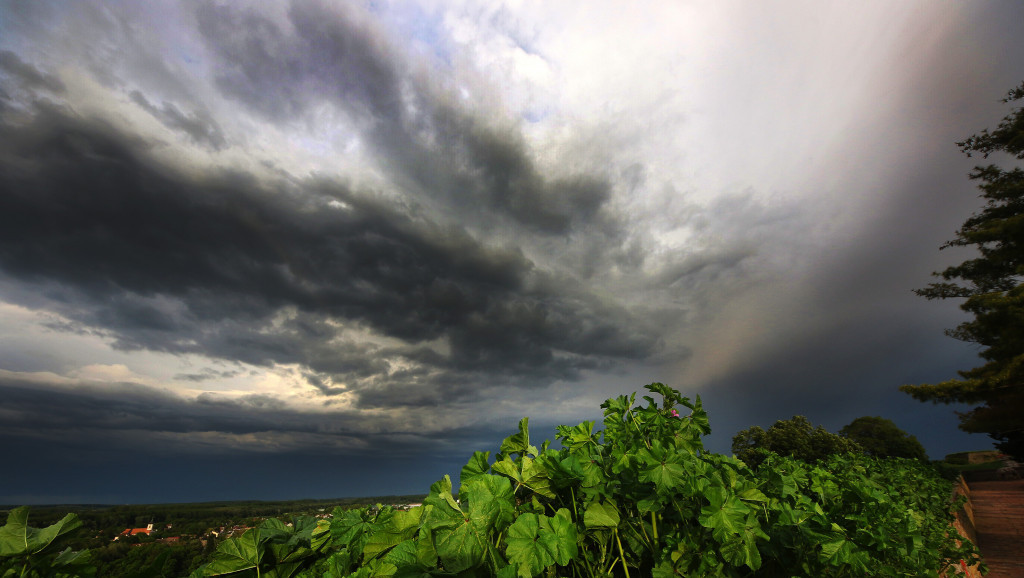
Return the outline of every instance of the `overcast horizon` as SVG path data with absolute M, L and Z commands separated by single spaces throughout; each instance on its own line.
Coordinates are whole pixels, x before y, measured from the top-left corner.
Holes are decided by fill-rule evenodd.
M 446 473 L 455 476 L 474 450 L 491 451 L 528 415 L 535 440 L 554 439 L 554 425 L 599 421 L 601 401 L 660 381 L 704 402 L 713 430 L 705 445 L 725 454 L 736 431 L 801 414 L 835 432 L 859 416 L 884 416 L 922 441 L 931 457 L 993 446 L 990 437 L 959 432 L 954 407 L 915 402 L 897 387 L 947 379 L 978 364 L 977 349 L 942 334 L 964 318 L 955 301 L 928 301 L 912 293 L 970 251 L 939 248 L 982 203 L 967 173 L 981 161 L 961 155 L 955 143 L 999 122 L 1011 109 L 999 101 L 1024 79 L 1024 5 L 1017 2 L 650 2 L 641 7 L 619 3 L 327 2 L 71 2 L 0 0 L 0 442 L 12 467 L 0 478 L 0 504 L 179 502 L 417 494 Z

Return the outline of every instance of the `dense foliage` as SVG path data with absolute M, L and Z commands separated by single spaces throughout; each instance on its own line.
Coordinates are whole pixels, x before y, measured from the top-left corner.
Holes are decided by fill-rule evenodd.
M 657 382 L 646 387 L 664 398 L 660 404 L 647 395 L 639 406 L 635 394 L 605 401 L 603 431 L 594 432 L 595 422 L 557 428 L 561 449 L 532 444 L 526 417 L 517 432 L 504 440 L 492 460 L 490 452 L 475 452 L 462 470 L 458 492 L 448 476 L 432 485 L 423 505 L 406 510 L 382 507 L 347 510 L 338 507 L 328 519 L 302 516 L 286 521 L 270 518 L 239 536 L 220 542 L 210 561 L 192 573 L 191 577 L 226 576 L 241 578 L 495 576 L 504 578 L 542 576 L 766 577 L 817 576 L 934 576 L 956 561 L 976 562 L 978 556 L 969 541 L 957 546 L 952 521 L 951 485 L 918 461 L 836 454 L 815 464 L 770 453 L 755 470 L 736 458 L 705 452 L 701 439 L 711 431 L 699 398 L 694 402 Z M 87 552 L 57 551 L 78 522 L 72 515 L 41 531 L 27 526 L 27 510 L 19 507 L 0 531 L 1 576 L 76 577 L 94 574 Z M 181 567 L 140 552 L 132 570 L 134 576 L 165 576 Z
M 240 537 L 222 542 L 212 561 L 192 576 L 325 577 L 530 576 L 866 576 L 934 576 L 955 560 L 973 562 L 977 556 L 969 541 L 958 547 L 951 536 L 951 485 L 918 461 L 875 458 L 863 455 L 837 455 L 813 465 L 794 458 L 771 455 L 755 470 L 738 459 L 705 452 L 700 438 L 711 431 L 698 397 L 695 403 L 660 383 L 646 388 L 663 396 L 662 404 L 645 395 L 646 405 L 635 406 L 635 394 L 604 402 L 604 432 L 594 432 L 594 422 L 557 428 L 561 449 L 532 444 L 525 417 L 516 433 L 505 439 L 492 461 L 490 452 L 475 452 L 463 469 L 457 493 L 448 476 L 432 485 L 423 505 L 403 512 L 389 507 L 335 512 L 331 520 L 295 519 L 291 525 L 272 519 Z
M 805 417 L 797 415 L 788 420 L 779 420 L 766 430 L 756 425 L 739 432 L 732 438 L 732 451 L 735 456 L 750 466 L 756 467 L 771 453 L 792 457 L 809 463 L 827 459 L 834 455 L 863 451 L 854 441 L 828 431 L 820 425 L 816 427 Z
M 999 442 L 995 446 L 1019 459 L 1024 459 L 1024 283 L 1024 170 L 1018 166 L 1008 170 L 992 164 L 973 168 L 970 178 L 977 181 L 986 203 L 981 211 L 967 219 L 954 238 L 942 247 L 975 247 L 980 255 L 936 274 L 941 280 L 915 292 L 929 299 L 963 298 L 961 308 L 973 317 L 946 333 L 952 337 L 980 345 L 984 365 L 959 372 L 960 378 L 927 385 L 905 385 L 900 389 L 920 400 L 946 403 L 959 402 L 979 405 L 961 416 L 961 430 L 988 434 Z M 1019 160 L 1024 159 L 1024 108 L 1016 108 L 993 132 L 986 130 L 957 144 L 968 157 L 977 152 L 986 158 L 994 152 Z M 1008 103 L 1024 99 L 1024 84 L 1010 91 L 1004 102 Z
M 895 423 L 888 419 L 875 416 L 863 416 L 855 419 L 839 431 L 840 435 L 856 443 L 866 454 L 878 457 L 894 457 L 923 460 L 928 460 L 926 450 L 916 437 L 900 429 Z

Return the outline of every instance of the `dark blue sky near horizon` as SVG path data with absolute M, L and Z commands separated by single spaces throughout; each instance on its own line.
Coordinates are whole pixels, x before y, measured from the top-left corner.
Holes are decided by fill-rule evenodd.
M 654 2 L 629 10 L 618 3 L 328 2 L 31 2 L 0 0 L 0 443 L 11 466 L 0 475 L 0 504 L 179 502 L 417 494 L 446 473 L 455 476 L 474 450 L 493 450 L 528 415 L 534 440 L 553 439 L 555 425 L 600 419 L 600 402 L 659 380 L 703 401 L 711 420 L 710 450 L 727 453 L 736 431 L 801 414 L 835 432 L 858 416 L 880 414 L 920 439 L 932 457 L 991 446 L 991 439 L 958 431 L 955 407 L 921 404 L 896 390 L 900 385 L 947 379 L 977 363 L 977 349 L 942 334 L 964 318 L 954 302 L 929 302 L 912 294 L 937 271 L 970 255 L 965 249 L 937 250 L 980 204 L 957 141 L 996 123 L 1010 111 L 999 99 L 1024 79 L 1023 6 L 1015 2 L 866 2 L 854 7 L 807 2 Z

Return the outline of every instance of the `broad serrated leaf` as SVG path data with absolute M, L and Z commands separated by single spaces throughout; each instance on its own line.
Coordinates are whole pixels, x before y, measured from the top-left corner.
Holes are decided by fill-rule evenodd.
M 563 488 L 580 484 L 584 481 L 585 477 L 582 464 L 575 455 L 549 451 L 539 456 L 537 460 L 547 473 L 548 477 L 553 488 Z
M 499 449 L 499 453 L 506 456 L 515 453 L 519 454 L 523 456 L 529 455 L 535 457 L 539 454 L 536 446 L 530 445 L 528 423 L 528 417 L 523 417 L 518 424 L 519 432 L 508 437 L 502 442 Z
M 557 564 L 564 566 L 577 556 L 578 551 L 577 542 L 577 530 L 570 513 L 565 507 L 557 510 L 555 516 L 549 519 L 550 529 L 555 538 L 552 544 L 552 554 Z
M 518 567 L 519 575 L 529 577 L 540 574 L 547 567 L 556 563 L 564 566 L 577 555 L 576 529 L 570 518 L 567 510 L 562 509 L 552 518 L 531 513 L 522 514 L 508 529 L 506 539 L 507 546 L 506 553 L 510 562 Z
M 407 511 L 397 510 L 382 523 L 373 525 L 368 536 L 362 553 L 366 559 L 372 558 L 384 551 L 414 537 L 419 527 L 422 508 L 418 507 Z
M 426 527 L 421 527 L 416 542 L 416 555 L 418 563 L 424 567 L 433 568 L 437 566 L 438 562 L 438 558 L 433 539 L 432 531 Z M 426 518 L 429 508 L 425 508 L 424 518 Z
M 702 435 L 707 435 L 711 433 L 711 429 L 706 411 L 703 409 L 701 397 L 697 395 L 691 409 L 692 411 L 689 420 L 693 427 L 697 428 Z
M 759 552 L 754 541 L 749 539 L 744 536 L 733 536 L 727 540 L 720 547 L 720 552 L 725 560 L 736 566 L 741 566 L 745 565 L 749 567 L 753 570 L 757 570 L 761 566 L 762 560 Z
M 336 508 L 330 524 L 331 544 L 336 548 L 346 547 L 356 553 L 361 552 L 365 542 L 365 536 L 372 526 L 370 514 L 364 510 L 343 510 Z
M 249 529 L 244 532 L 242 536 L 221 542 L 214 553 L 210 562 L 203 566 L 203 576 L 218 576 L 236 573 L 249 569 L 256 569 L 262 560 L 264 552 L 259 546 L 257 529 Z
M 503 531 L 515 518 L 515 499 L 510 481 L 505 477 L 487 474 L 479 476 L 460 487 L 460 495 L 468 504 L 468 510 L 471 522 L 477 525 L 479 529 L 497 533 Z
M 435 552 L 446 570 L 458 573 L 473 567 L 479 564 L 486 549 L 486 529 L 482 530 L 478 524 L 474 524 L 469 514 L 465 512 L 454 502 L 430 495 L 431 508 L 424 513 L 423 529 L 429 530 Z M 447 493 L 442 496 L 451 497 Z
M 720 542 L 724 542 L 732 535 L 739 534 L 744 527 L 747 515 L 752 510 L 738 498 L 734 496 L 728 496 L 717 505 L 714 501 L 709 505 L 702 508 L 698 521 L 702 526 L 712 529 L 713 536 Z
M 640 477 L 641 481 L 653 483 L 657 489 L 659 493 L 666 493 L 683 485 L 686 479 L 686 473 L 684 469 L 680 464 L 668 463 L 660 463 L 646 469 L 641 472 Z
M 763 492 L 756 488 L 748 488 L 736 494 L 741 500 L 755 502 L 767 502 L 770 500 Z
M 451 481 L 450 476 L 446 474 L 442 479 L 431 484 L 429 494 L 434 495 L 439 495 L 445 492 L 451 493 L 453 487 Z
M 464 484 L 478 476 L 488 474 L 490 470 L 489 458 L 490 452 L 475 451 L 466 465 L 462 468 L 460 476 L 460 484 Z
M 574 452 L 586 447 L 597 445 L 593 438 L 593 433 L 594 421 L 586 421 L 572 427 L 564 426 L 559 426 L 559 436 L 563 446 Z
M 92 553 L 88 550 L 73 551 L 69 546 L 55 557 L 51 564 L 52 568 L 66 568 L 70 569 L 77 574 L 88 574 L 90 569 L 95 574 L 95 568 L 90 568 L 92 561 Z
M 546 470 L 532 458 L 524 457 L 515 462 L 507 456 L 503 460 L 496 462 L 492 465 L 492 471 L 508 476 L 516 485 L 514 491 L 521 487 L 525 487 L 545 497 L 554 498 L 555 494 L 551 488 L 551 484 Z
M 37 554 L 58 549 L 74 531 L 81 527 L 82 523 L 76 514 L 68 514 L 59 521 L 42 529 L 28 527 L 29 507 L 23 506 L 9 512 L 7 522 L 0 530 L 0 557 Z
M 436 527 L 433 530 L 434 545 L 439 558 L 444 568 L 450 572 L 458 573 L 479 565 L 486 550 L 485 538 L 477 528 L 467 519 L 462 518 L 451 525 Z
M 382 560 L 388 563 L 393 564 L 400 569 L 404 567 L 420 567 L 417 557 L 417 545 L 415 540 L 411 539 L 407 539 L 394 546 L 389 552 L 382 557 Z
M 822 557 L 824 561 L 833 566 L 840 566 L 846 564 L 850 561 L 852 551 L 854 546 L 845 536 L 833 534 L 833 538 L 822 543 Z
M 640 481 L 654 483 L 658 492 L 664 494 L 683 485 L 687 477 L 685 468 L 678 461 L 679 457 L 655 442 L 650 449 L 641 449 L 636 455 L 642 465 L 639 477 Z
M 584 524 L 587 529 L 607 529 L 616 528 L 619 524 L 620 520 L 620 516 L 614 504 L 606 503 L 596 501 L 590 503 L 586 508 L 584 515 Z

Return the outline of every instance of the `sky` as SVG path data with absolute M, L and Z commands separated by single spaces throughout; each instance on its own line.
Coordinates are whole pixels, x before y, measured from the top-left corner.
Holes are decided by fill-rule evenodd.
M 967 174 L 975 163 L 954 144 L 1010 113 L 1000 99 L 1024 79 L 1024 4 L 1013 1 L 524 2 L 415 1 L 238 3 L 0 0 L 0 442 L 8 466 L 0 476 L 0 504 L 147 503 L 420 494 L 447 472 L 455 476 L 474 450 L 493 450 L 528 415 L 534 443 L 554 437 L 554 426 L 601 419 L 601 401 L 661 381 L 704 403 L 712 423 L 707 448 L 727 454 L 736 431 L 801 414 L 833 431 L 865 414 L 886 417 L 923 442 L 930 456 L 991 447 L 990 438 L 957 430 L 956 407 L 920 403 L 897 391 L 900 385 L 948 379 L 978 364 L 978 349 L 942 333 L 965 319 L 956 302 L 928 301 L 913 294 L 943 268 L 972 255 L 968 249 L 938 250 L 981 203 Z

